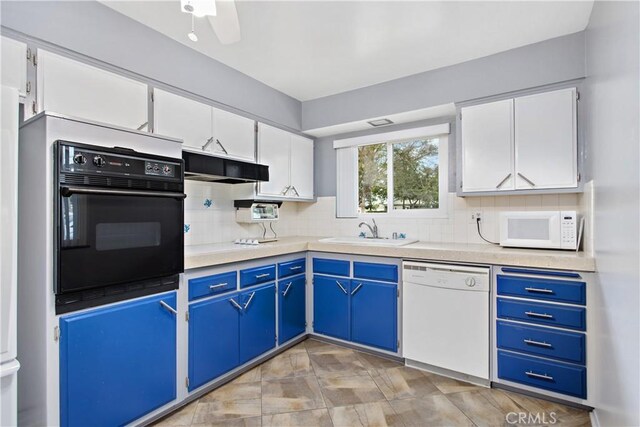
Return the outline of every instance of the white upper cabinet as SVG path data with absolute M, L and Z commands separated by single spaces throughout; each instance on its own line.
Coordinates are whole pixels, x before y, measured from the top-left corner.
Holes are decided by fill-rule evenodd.
M 255 121 L 169 92 L 154 88 L 154 133 L 160 134 L 182 139 L 184 143 L 183 148 L 193 151 L 202 151 L 220 156 L 255 162 Z
M 576 112 L 576 88 L 561 90 L 522 97 L 515 99 L 515 134 L 516 166 L 516 189 L 543 189 L 577 187 L 577 135 Z
M 26 44 L 6 37 L 0 37 L 0 67 L 1 85 L 7 87 L 14 88 L 18 90 L 19 95 L 26 96 L 26 78 L 27 74 L 26 67 L 27 61 L 26 56 L 27 48 Z
M 37 81 L 37 99 L 38 111 L 49 111 L 71 116 L 107 123 L 131 129 L 147 129 L 148 112 L 147 85 L 137 81 L 42 50 L 38 50 Z
M 220 109 L 213 108 L 214 131 L 215 139 L 214 149 L 220 151 L 228 156 L 245 160 L 255 161 L 255 121 Z
M 574 189 L 578 187 L 577 114 L 575 88 L 570 88 L 461 108 L 461 115 L 462 193 L 487 192 L 496 193 L 508 191 L 527 191 L 561 189 Z
M 513 164 L 513 99 L 501 101 L 468 107 L 461 109 L 462 119 L 462 148 L 463 192 L 484 191 L 502 191 L 514 189 Z
M 269 181 L 259 183 L 257 196 L 287 200 L 306 200 L 314 198 L 313 151 L 313 140 L 281 130 L 259 122 L 258 127 L 258 163 L 269 166 Z
M 154 89 L 154 133 L 181 139 L 183 140 L 183 148 L 192 148 L 197 150 L 201 150 L 213 136 L 212 110 L 210 106 L 202 103 L 197 102 L 175 94 L 157 89 Z

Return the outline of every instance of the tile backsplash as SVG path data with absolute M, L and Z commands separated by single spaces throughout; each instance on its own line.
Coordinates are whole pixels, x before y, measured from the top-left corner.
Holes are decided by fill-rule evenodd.
M 592 182 L 585 184 L 584 193 L 514 196 L 458 197 L 452 192 L 447 197 L 448 218 L 388 217 L 375 217 L 382 237 L 390 237 L 393 232 L 406 233 L 407 237 L 432 242 L 485 243 L 478 235 L 475 221 L 471 216 L 479 212 L 482 217 L 481 226 L 484 237 L 492 241 L 499 241 L 498 214 L 503 211 L 524 210 L 576 210 L 586 217 L 584 244 L 584 251 L 592 251 L 591 215 L 593 203 Z M 236 222 L 233 201 L 241 191 L 238 185 L 207 183 L 186 181 L 185 220 L 185 244 L 190 245 L 229 242 L 238 238 L 261 237 L 263 228 L 257 224 L 240 224 Z M 319 197 L 316 203 L 306 203 L 284 202 L 281 208 L 281 219 L 273 225 L 279 236 L 359 236 L 358 224 L 362 219 L 335 218 L 335 197 Z

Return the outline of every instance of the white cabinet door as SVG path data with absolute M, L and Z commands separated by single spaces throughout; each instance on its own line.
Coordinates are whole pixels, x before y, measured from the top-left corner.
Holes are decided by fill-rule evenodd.
M 26 74 L 27 76 L 26 65 L 27 61 L 26 56 L 27 47 L 26 44 L 6 37 L 0 37 L 0 45 L 1 63 L 0 67 L 1 85 L 6 87 L 15 88 L 19 91 L 19 95 L 26 96 Z
M 107 123 L 131 129 L 145 129 L 148 117 L 147 85 L 140 82 L 42 50 L 38 50 L 37 84 L 38 104 L 39 111 L 49 111 L 71 116 Z
M 214 126 L 214 135 L 217 141 L 213 148 L 217 154 L 225 154 L 233 158 L 237 158 L 245 160 L 255 161 L 255 122 L 247 118 L 219 109 L 213 108 Z
M 183 147 L 202 151 L 202 148 L 213 135 L 212 120 L 212 108 L 205 104 L 161 90 L 154 89 L 154 133 L 182 139 L 184 143 Z M 209 144 L 208 151 L 212 150 L 212 144 Z
M 281 198 L 289 188 L 290 184 L 290 154 L 291 138 L 289 133 L 285 131 L 260 123 L 258 124 L 258 163 L 269 166 L 269 181 L 259 183 L 258 190 L 258 194 L 273 197 L 277 197 Z
M 513 100 L 509 99 L 490 103 L 462 108 L 461 113 L 462 164 L 463 174 L 462 178 L 463 192 L 498 191 L 514 190 L 513 141 Z
M 297 135 L 291 135 L 291 183 L 293 191 L 288 194 L 301 199 L 311 199 L 314 195 L 314 147 L 313 140 Z
M 576 112 L 576 94 L 575 87 L 556 91 L 515 98 L 515 133 L 516 189 L 536 189 L 577 187 L 577 135 Z

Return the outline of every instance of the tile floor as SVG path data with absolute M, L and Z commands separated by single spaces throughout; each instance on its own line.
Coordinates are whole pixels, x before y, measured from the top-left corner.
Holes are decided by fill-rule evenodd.
M 394 361 L 315 340 L 308 339 L 159 421 L 156 426 L 419 426 L 493 426 L 508 425 L 505 416 L 510 412 L 538 413 L 550 417 L 550 413 L 555 412 L 556 426 L 590 426 L 588 412 L 570 407 L 501 390 L 484 388 L 406 367 Z M 552 419 L 548 418 L 542 424 L 551 423 Z

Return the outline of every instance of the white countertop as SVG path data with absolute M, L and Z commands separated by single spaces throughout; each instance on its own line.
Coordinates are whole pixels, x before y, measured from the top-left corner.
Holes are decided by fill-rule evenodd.
M 504 248 L 494 245 L 420 242 L 398 247 L 374 246 L 320 242 L 320 237 L 284 237 L 275 242 L 265 243 L 255 246 L 240 245 L 229 243 L 185 246 L 185 270 L 199 268 L 307 251 L 312 251 L 412 259 L 472 263 L 571 270 L 578 271 L 595 271 L 595 259 L 583 252 L 549 250 Z

